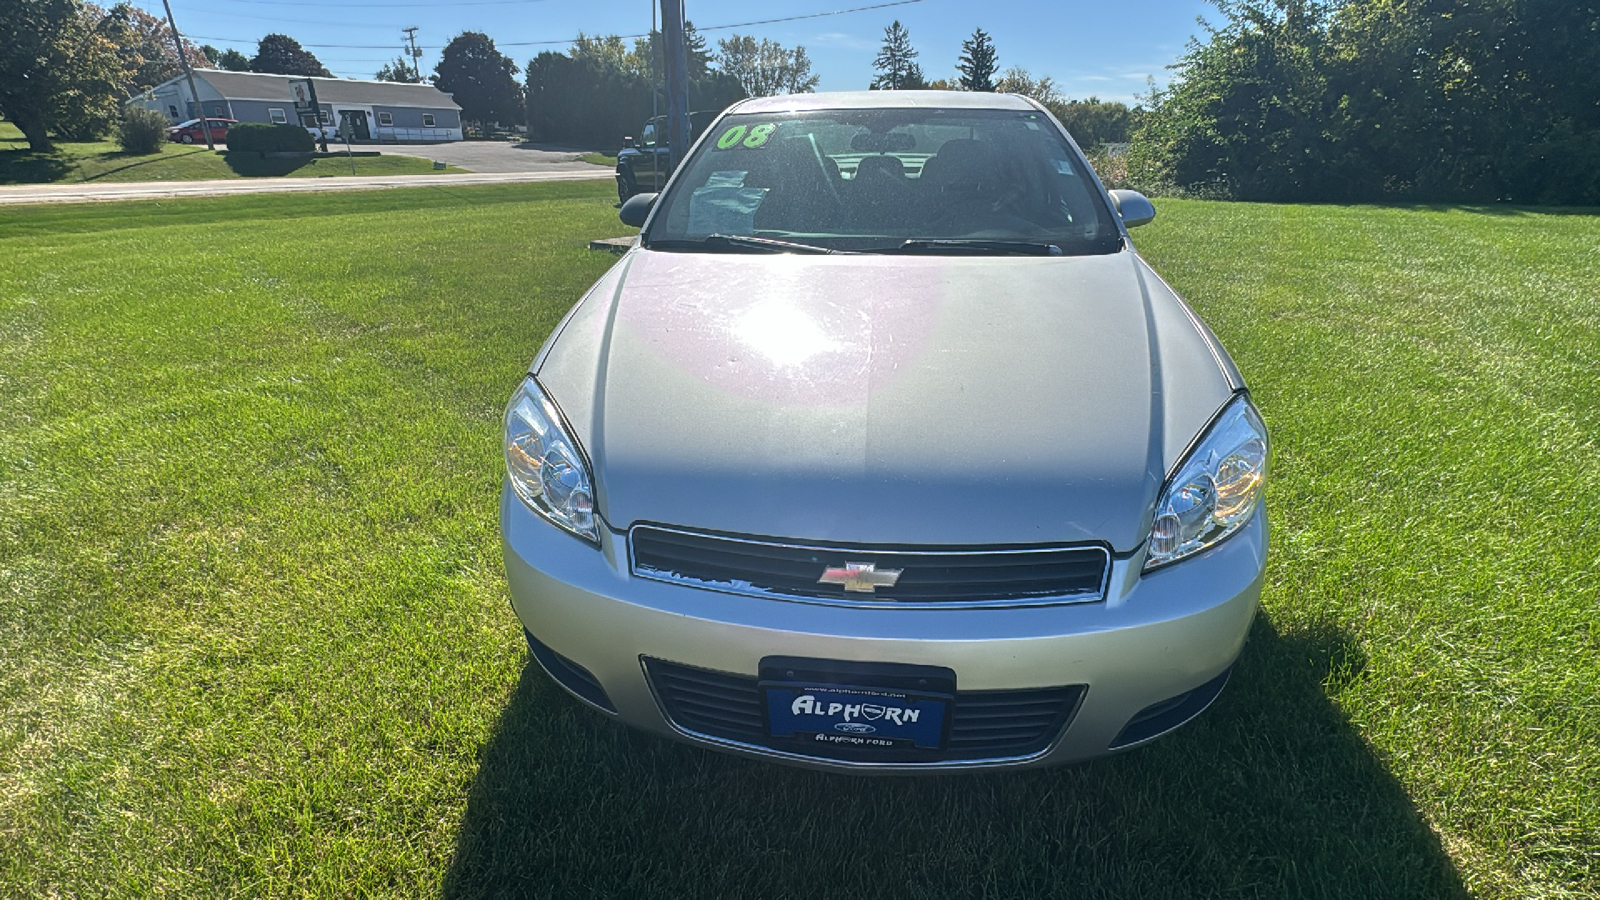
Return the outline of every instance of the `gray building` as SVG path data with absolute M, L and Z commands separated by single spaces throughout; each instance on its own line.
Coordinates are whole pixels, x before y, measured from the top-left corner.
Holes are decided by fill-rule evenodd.
M 321 111 L 320 124 L 330 137 L 348 128 L 352 142 L 406 142 L 451 141 L 463 139 L 460 107 L 449 96 L 432 85 L 325 78 L 315 78 L 314 83 Z M 156 110 L 175 123 L 200 117 L 203 106 L 205 116 L 235 119 L 240 122 L 289 123 L 297 120 L 289 82 L 301 77 L 197 68 L 193 74 L 198 98 L 191 95 L 187 79 L 180 75 L 127 102 Z M 309 115 L 302 126 L 316 128 Z

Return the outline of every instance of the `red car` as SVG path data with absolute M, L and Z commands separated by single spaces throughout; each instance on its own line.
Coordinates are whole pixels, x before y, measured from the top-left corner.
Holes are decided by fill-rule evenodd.
M 198 117 L 168 128 L 168 140 L 185 144 L 191 144 L 205 141 Z M 211 134 L 212 142 L 225 142 L 228 129 L 236 120 L 221 118 L 206 118 Z

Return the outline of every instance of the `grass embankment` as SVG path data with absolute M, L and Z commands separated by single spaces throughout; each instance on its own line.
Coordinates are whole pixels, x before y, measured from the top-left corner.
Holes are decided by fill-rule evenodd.
M 1233 349 L 1274 432 L 1273 547 L 1262 616 L 1228 691 L 1197 723 L 1141 751 L 1075 768 L 1009 775 L 877 780 L 819 775 L 709 754 L 614 727 L 531 670 L 506 598 L 496 528 L 501 406 L 548 330 L 613 258 L 582 249 L 587 238 L 619 232 L 607 184 L 560 184 L 15 209 L 0 222 L 0 735 L 0 896 L 692 896 L 1453 897 L 1593 896 L 1600 891 L 1600 660 L 1595 629 L 1600 387 L 1592 360 L 1600 333 L 1594 274 L 1600 219 L 1582 216 L 1168 203 L 1139 243 Z
M 613 154 L 609 155 L 597 152 L 588 152 L 580 155 L 579 159 L 585 162 L 609 168 L 615 168 L 617 161 L 617 156 Z
M 53 153 L 34 153 L 13 124 L 0 121 L 0 184 L 215 180 L 258 177 L 323 177 L 352 175 L 349 158 L 297 159 L 261 159 L 258 154 L 231 154 L 199 146 L 165 143 L 157 154 L 139 155 L 123 153 L 115 140 L 94 142 L 58 142 Z M 354 175 L 436 174 L 431 160 L 406 156 L 354 157 Z M 449 166 L 442 172 L 459 173 L 466 170 Z M 330 150 L 342 149 L 330 143 Z

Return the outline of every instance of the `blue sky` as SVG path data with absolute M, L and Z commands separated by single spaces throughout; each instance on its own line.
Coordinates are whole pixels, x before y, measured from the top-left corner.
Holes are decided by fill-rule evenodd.
M 688 16 L 711 42 L 737 32 L 807 47 L 822 90 L 865 89 L 885 27 L 897 18 L 907 27 L 927 77 L 952 77 L 962 41 L 980 26 L 994 38 L 1002 67 L 1017 65 L 1054 78 L 1064 94 L 1076 98 L 1095 96 L 1129 102 L 1145 91 L 1148 77 L 1164 84 L 1171 64 L 1199 29 L 1194 19 L 1213 10 L 1204 0 L 1102 0 L 1098 2 L 1023 2 L 1019 0 L 925 0 L 884 8 L 787 22 L 711 30 L 716 26 L 848 9 L 883 0 L 791 0 L 783 4 L 727 0 L 685 0 Z M 243 0 L 172 0 L 179 27 L 196 41 L 253 55 L 258 37 L 280 31 L 308 46 L 336 76 L 368 78 L 401 48 L 403 26 L 417 25 L 425 74 L 437 63 L 439 47 L 463 30 L 485 31 L 520 66 L 541 50 L 563 50 L 575 34 L 637 34 L 651 28 L 651 0 Z M 160 16 L 161 0 L 137 0 L 138 5 Z

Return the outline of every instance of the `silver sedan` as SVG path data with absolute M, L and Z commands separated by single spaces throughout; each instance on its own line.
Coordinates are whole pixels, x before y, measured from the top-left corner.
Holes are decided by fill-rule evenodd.
M 738 103 L 713 124 L 660 195 L 636 195 L 621 211 L 641 239 L 573 308 L 536 357 L 505 412 L 506 479 L 500 513 L 511 600 L 539 665 L 582 702 L 631 725 L 714 749 L 825 769 L 886 772 L 1057 764 L 1135 747 L 1203 712 L 1223 688 L 1257 610 L 1268 539 L 1263 500 L 1269 438 L 1238 371 L 1209 329 L 1135 251 L 1126 230 L 1156 215 L 1142 195 L 1104 189 L 1058 121 L 1028 98 L 980 93 L 875 92 L 769 98 Z

